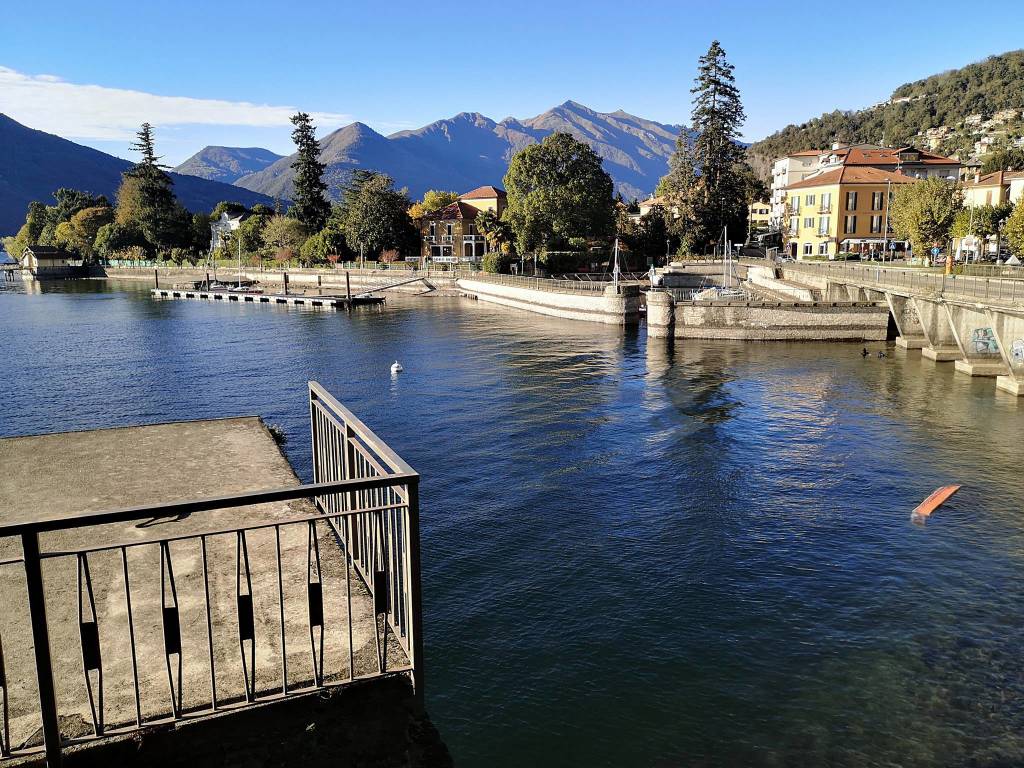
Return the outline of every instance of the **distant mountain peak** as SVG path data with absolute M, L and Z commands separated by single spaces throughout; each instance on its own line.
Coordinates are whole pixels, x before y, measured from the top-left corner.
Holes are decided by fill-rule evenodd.
M 336 199 L 352 170 L 360 167 L 390 174 L 399 186 L 407 186 L 414 197 L 420 197 L 428 188 L 466 191 L 486 184 L 501 185 L 513 154 L 557 131 L 568 132 L 590 145 L 603 159 L 605 168 L 625 197 L 643 197 L 651 193 L 666 169 L 681 127 L 657 123 L 623 112 L 601 113 L 571 99 L 532 118 L 521 119 L 509 117 L 498 122 L 477 111 L 465 111 L 413 130 L 402 130 L 385 137 L 358 121 L 321 138 L 321 160 L 326 164 L 329 193 Z M 293 155 L 236 181 L 239 186 L 277 197 L 291 197 Z
M 224 183 L 232 183 L 243 176 L 262 170 L 278 160 L 281 156 L 268 150 L 256 147 L 242 148 L 219 146 L 208 146 L 178 166 L 176 172 Z

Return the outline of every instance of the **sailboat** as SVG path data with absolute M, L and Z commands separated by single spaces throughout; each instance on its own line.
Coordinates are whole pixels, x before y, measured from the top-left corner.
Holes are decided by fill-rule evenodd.
M 732 257 L 731 243 L 727 239 L 727 227 L 723 227 L 723 231 L 720 243 L 724 250 L 722 285 L 706 287 L 694 293 L 692 299 L 699 301 L 705 301 L 727 299 L 747 299 L 747 293 L 738 287 L 739 279 L 735 272 L 735 264 Z M 720 245 L 716 243 L 716 252 Z

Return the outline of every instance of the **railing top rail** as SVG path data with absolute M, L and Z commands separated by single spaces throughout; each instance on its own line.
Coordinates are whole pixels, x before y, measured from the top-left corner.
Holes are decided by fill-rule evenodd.
M 343 422 L 358 435 L 362 441 L 388 463 L 391 470 L 399 475 L 417 476 L 416 472 L 393 450 L 368 427 L 316 381 L 308 381 L 310 397 L 323 404 L 340 417 Z
M 39 518 L 26 522 L 0 523 L 0 537 L 77 528 L 97 525 L 130 521 L 145 517 L 160 517 L 186 514 L 290 500 L 332 493 L 373 489 L 419 479 L 416 472 L 402 472 L 394 474 L 374 477 L 298 485 L 190 500 L 143 505 L 113 510 L 90 512 L 71 517 L 65 515 Z

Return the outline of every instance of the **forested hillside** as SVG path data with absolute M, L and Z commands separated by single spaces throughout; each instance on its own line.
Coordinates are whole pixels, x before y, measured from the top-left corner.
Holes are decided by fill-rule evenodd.
M 800 125 L 791 125 L 753 144 L 749 151 L 758 172 L 764 172 L 772 159 L 797 150 L 828 147 L 833 141 L 884 143 L 891 146 L 906 144 L 923 145 L 924 131 L 947 127 L 937 149 L 946 153 L 966 156 L 972 153 L 977 132 L 966 128 L 963 121 L 969 116 L 979 114 L 985 119 L 1004 109 L 1024 109 L 1024 49 L 987 58 L 983 61 L 900 86 L 887 101 L 864 110 L 830 112 Z

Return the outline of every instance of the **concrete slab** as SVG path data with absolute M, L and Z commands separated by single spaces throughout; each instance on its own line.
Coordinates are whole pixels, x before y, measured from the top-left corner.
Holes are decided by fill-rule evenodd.
M 6 522 L 45 518 L 71 519 L 85 512 L 299 485 L 299 480 L 258 416 L 0 439 L 0 464 L 6 472 L 0 491 L 0 519 Z M 252 584 L 257 689 L 280 693 L 285 659 L 291 688 L 313 679 L 307 606 L 308 523 L 289 522 L 314 512 L 310 502 L 301 500 L 198 513 L 181 518 L 150 519 L 42 534 L 42 552 L 77 552 L 85 548 L 126 544 L 143 719 L 158 719 L 171 713 L 161 616 L 160 540 L 239 526 L 281 524 L 246 534 Z M 181 622 L 183 708 L 200 711 L 211 704 L 211 676 L 220 702 L 242 700 L 244 691 L 236 599 L 237 535 L 225 532 L 205 539 L 212 633 L 208 633 L 201 539 L 187 537 L 169 543 Z M 329 680 L 376 673 L 377 643 L 371 597 L 354 570 L 346 568 L 344 555 L 325 522 L 315 526 L 321 557 L 325 619 L 324 667 Z M 43 571 L 59 709 L 65 735 L 92 735 L 79 631 L 78 561 L 73 554 L 44 560 Z M 104 717 L 108 725 L 134 725 L 136 715 L 125 583 L 120 547 L 88 555 L 99 629 L 104 685 Z M 0 567 L 0 628 L 9 682 L 13 746 L 28 741 L 39 727 L 36 684 L 23 567 L 17 562 Z M 20 540 L 0 537 L 0 562 L 21 557 Z M 389 668 L 407 663 L 397 641 L 386 644 Z M 351 590 L 352 648 L 354 667 L 349 666 L 349 611 L 347 590 Z M 276 530 L 280 531 L 281 569 L 278 576 Z
M 995 361 L 981 360 L 967 360 L 959 359 L 955 361 L 955 372 L 962 373 L 970 376 L 989 377 L 995 377 L 1004 375 L 1008 373 L 1007 367 L 1002 360 Z
M 922 349 L 927 346 L 927 341 L 923 336 L 919 337 L 913 336 L 901 336 L 896 337 L 895 343 L 896 347 L 908 350 L 913 350 Z
M 922 358 L 938 362 L 952 362 L 961 359 L 962 355 L 956 346 L 926 346 L 921 349 Z
M 1001 375 L 996 377 L 996 389 L 1007 392 L 1016 396 L 1024 396 L 1024 380 L 1017 375 L 1010 374 L 1005 376 Z

